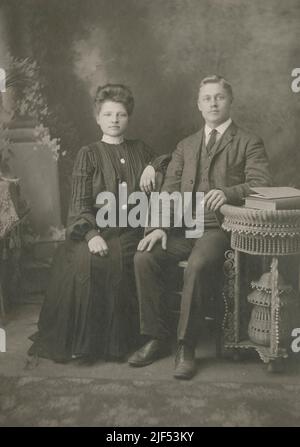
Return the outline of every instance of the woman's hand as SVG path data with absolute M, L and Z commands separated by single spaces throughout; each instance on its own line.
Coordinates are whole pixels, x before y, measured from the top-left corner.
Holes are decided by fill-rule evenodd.
M 88 245 L 89 251 L 93 254 L 98 254 L 101 256 L 106 256 L 108 253 L 108 247 L 104 239 L 100 236 L 95 236 L 88 241 Z
M 149 193 L 155 189 L 155 170 L 152 165 L 148 165 L 144 170 L 141 176 L 140 181 L 140 190 L 146 193 Z

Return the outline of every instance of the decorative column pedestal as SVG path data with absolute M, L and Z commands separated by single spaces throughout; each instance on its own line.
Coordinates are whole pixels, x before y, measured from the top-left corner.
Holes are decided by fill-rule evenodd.
M 21 120 L 10 124 L 8 136 L 11 142 L 11 148 L 13 155 L 10 161 L 10 166 L 11 170 L 16 176 L 20 178 L 20 185 L 23 196 L 26 198 L 31 210 L 30 215 L 30 219 L 32 226 L 36 233 L 43 237 L 49 233 L 50 227 L 61 228 L 61 216 L 59 187 L 58 170 L 57 162 L 53 157 L 50 146 L 47 143 L 39 141 L 35 133 L 36 122 Z

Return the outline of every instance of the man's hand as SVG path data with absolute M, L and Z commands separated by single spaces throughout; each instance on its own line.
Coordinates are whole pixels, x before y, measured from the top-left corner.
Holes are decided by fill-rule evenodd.
M 157 230 L 154 230 L 139 242 L 137 249 L 139 251 L 143 251 L 147 248 L 147 251 L 152 251 L 151 250 L 156 243 L 157 242 L 161 240 L 162 248 L 162 249 L 166 250 L 167 246 L 167 235 L 165 231 L 160 229 L 155 229 Z
M 218 210 L 221 206 L 227 202 L 227 199 L 223 191 L 218 189 L 212 189 L 205 195 L 204 200 L 204 204 L 206 208 L 210 211 L 214 211 Z
M 108 253 L 108 247 L 104 239 L 100 236 L 95 236 L 88 241 L 88 245 L 89 251 L 93 254 L 98 254 L 101 256 L 106 256 Z
M 149 193 L 155 189 L 155 170 L 152 165 L 148 165 L 144 170 L 141 176 L 140 181 L 140 190 L 146 193 Z

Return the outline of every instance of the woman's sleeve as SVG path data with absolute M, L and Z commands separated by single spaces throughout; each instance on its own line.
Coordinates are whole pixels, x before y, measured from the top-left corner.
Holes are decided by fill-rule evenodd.
M 152 165 L 156 172 L 160 172 L 164 175 L 167 169 L 169 163 L 171 159 L 172 155 L 171 153 L 165 154 L 159 156 L 148 146 L 144 143 L 143 143 L 146 160 L 146 164 Z
M 88 241 L 93 237 L 99 233 L 96 223 L 95 213 L 93 199 L 93 178 L 94 168 L 91 161 L 89 147 L 83 147 L 78 153 L 74 164 L 72 176 L 72 185 L 71 198 L 68 217 L 67 232 L 67 237 L 76 240 L 81 240 L 85 239 Z

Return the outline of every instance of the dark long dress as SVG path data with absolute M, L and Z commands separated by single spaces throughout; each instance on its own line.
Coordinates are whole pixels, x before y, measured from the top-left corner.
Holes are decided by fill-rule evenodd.
M 143 235 L 143 228 L 98 228 L 96 222 L 96 197 L 100 192 L 109 191 L 118 196 L 119 182 L 127 182 L 128 195 L 135 191 L 139 191 L 139 179 L 145 167 L 150 161 L 156 171 L 165 170 L 170 156 L 161 156 L 153 160 L 153 154 L 141 140 L 127 140 L 119 145 L 115 145 L 99 142 L 83 148 L 79 152 L 74 165 L 72 180 L 72 194 L 68 221 L 66 242 L 58 249 L 54 258 L 50 283 L 41 311 L 38 326 L 38 331 L 33 338 L 34 342 L 28 353 L 52 359 L 58 362 L 68 361 L 73 356 L 86 356 L 90 358 L 122 358 L 131 349 L 135 347 L 139 331 L 139 321 L 133 269 L 133 257 L 139 241 Z M 106 240 L 110 253 L 105 257 L 90 253 L 87 242 L 98 233 Z

